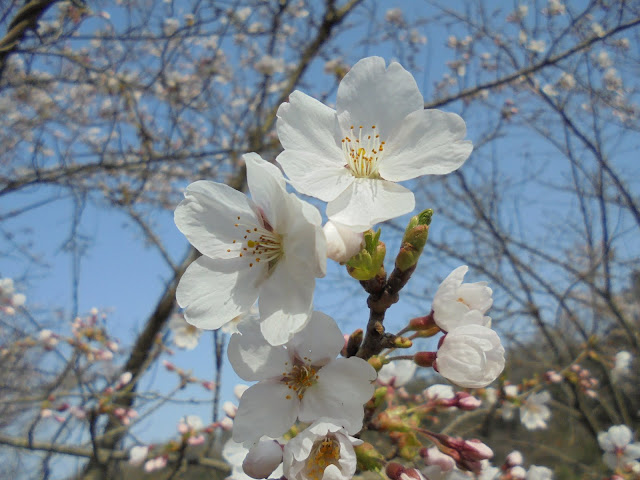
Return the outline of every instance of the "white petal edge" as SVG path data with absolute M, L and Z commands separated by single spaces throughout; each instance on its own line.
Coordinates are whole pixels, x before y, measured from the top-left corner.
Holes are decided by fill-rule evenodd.
M 456 114 L 434 110 L 420 110 L 409 115 L 405 118 L 385 145 L 385 155 L 380 163 L 379 172 L 382 178 L 392 181 L 402 181 L 429 174 L 447 174 L 459 168 L 471 154 L 473 147 L 471 141 L 463 140 L 466 134 L 466 128 L 464 120 Z
M 349 188 L 333 201 L 327 205 L 327 215 L 330 220 L 347 226 L 358 232 L 364 231 L 376 224 L 402 215 L 411 212 L 415 207 L 414 193 L 400 185 L 383 180 L 359 178 Z

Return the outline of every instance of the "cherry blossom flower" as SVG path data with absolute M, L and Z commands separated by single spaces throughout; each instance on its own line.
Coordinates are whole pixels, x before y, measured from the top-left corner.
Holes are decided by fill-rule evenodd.
M 490 327 L 492 318 L 484 315 L 493 303 L 492 294 L 492 289 L 487 286 L 487 282 L 463 283 L 464 277 L 468 270 L 468 266 L 461 266 L 452 271 L 443 281 L 436 292 L 432 305 L 434 319 L 436 323 L 443 331 L 447 332 L 459 326 L 475 324 Z
M 187 322 L 181 314 L 174 314 L 169 321 L 169 327 L 173 334 L 173 341 L 177 347 L 188 350 L 191 350 L 197 347 L 202 330 Z
M 327 257 L 342 264 L 346 262 L 360 251 L 363 240 L 363 234 L 360 232 L 356 232 L 349 228 L 334 222 L 329 221 L 322 227 L 326 238 L 327 252 Z
M 311 422 L 323 416 L 333 416 L 338 412 L 349 425 L 348 430 L 352 435 L 361 429 L 364 412 L 363 404 L 369 400 L 374 390 L 372 383 L 376 377 L 376 371 L 365 361 L 356 357 L 336 359 L 344 343 L 342 333 L 332 318 L 320 312 L 314 312 L 311 321 L 285 345 L 273 346 L 266 341 L 255 324 L 241 325 L 241 333 L 232 335 L 228 347 L 229 359 L 238 376 L 247 381 L 260 381 L 242 394 L 232 436 L 235 441 L 252 442 L 264 435 L 274 438 L 284 434 L 298 418 L 301 422 Z
M 9 315 L 15 314 L 15 307 L 21 307 L 26 301 L 26 295 L 19 293 L 15 293 L 14 283 L 12 278 L 0 278 L 0 310 Z
M 331 220 L 363 232 L 375 224 L 407 213 L 415 209 L 414 193 L 396 183 L 428 174 L 447 174 L 459 168 L 471 153 L 472 142 L 463 140 L 466 133 L 465 123 L 458 115 L 437 110 L 425 110 L 423 98 L 412 75 L 394 61 L 386 68 L 384 58 L 368 57 L 357 62 L 338 85 L 336 111 L 299 91 L 292 92 L 288 102 L 281 105 L 278 111 L 277 131 L 284 150 L 277 158 L 294 187 L 301 192 L 328 202 L 327 215 Z
M 453 383 L 465 388 L 480 388 L 486 386 L 495 380 L 504 368 L 505 362 L 504 355 L 505 351 L 497 334 L 492 330 L 480 325 L 465 325 L 454 329 L 445 336 L 437 352 L 437 357 L 434 366 L 439 373 Z
M 185 193 L 185 198 L 175 210 L 175 224 L 189 240 L 203 255 L 191 264 L 181 279 L 176 294 L 178 304 L 185 309 L 185 320 L 199 328 L 216 329 L 249 310 L 258 297 L 263 333 L 271 344 L 285 344 L 294 333 L 302 329 L 308 320 L 311 310 L 316 277 L 324 276 L 326 267 L 326 249 L 319 211 L 311 205 L 286 192 L 284 179 L 279 169 L 254 153 L 243 156 L 247 166 L 247 179 L 252 199 L 226 185 L 207 181 L 200 181 L 190 184 Z
M 381 384 L 396 387 L 401 387 L 403 386 L 412 379 L 415 373 L 417 366 L 413 360 L 395 360 L 383 366 L 378 373 L 378 380 Z
M 364 442 L 349 435 L 347 426 L 338 421 L 324 417 L 317 420 L 310 426 L 287 443 L 284 449 L 284 476 L 289 480 L 350 480 L 354 475 L 356 468 L 356 455 L 353 447 L 361 444 Z
M 612 426 L 607 432 L 600 432 L 597 438 L 599 445 L 605 452 L 603 455 L 603 460 L 606 465 L 613 470 L 633 465 L 636 461 L 640 459 L 640 442 L 632 443 L 632 431 L 625 425 Z
M 149 451 L 149 446 L 133 446 L 129 451 L 129 459 L 128 464 L 135 466 L 140 466 L 146 459 L 147 455 Z
M 551 399 L 551 395 L 546 391 L 531 394 L 527 397 L 520 408 L 520 418 L 521 422 L 528 430 L 545 429 L 548 427 L 547 423 L 551 416 L 551 411 L 547 405 L 547 404 Z

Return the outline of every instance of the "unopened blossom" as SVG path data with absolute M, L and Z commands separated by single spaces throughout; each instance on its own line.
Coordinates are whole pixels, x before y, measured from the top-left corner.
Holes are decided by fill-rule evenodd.
M 468 270 L 468 266 L 462 266 L 457 268 L 448 275 L 439 286 L 432 303 L 433 315 L 435 322 L 443 331 L 447 332 L 463 325 L 479 325 L 490 327 L 492 318 L 484 315 L 493 303 L 492 294 L 492 289 L 487 286 L 487 282 L 463 283 L 464 277 Z
M 523 402 L 520 408 L 520 421 L 528 430 L 545 429 L 548 427 L 547 423 L 551 416 L 551 411 L 547 405 L 547 403 L 551 401 L 551 396 L 548 391 L 541 391 L 543 392 L 534 393 L 528 396 Z
M 328 221 L 323 228 L 326 240 L 327 253 L 327 257 L 342 264 L 346 262 L 361 250 L 363 239 L 363 233 L 355 231 L 349 228 L 334 222 Z
M 515 466 L 510 469 L 509 470 L 509 474 L 511 478 L 516 479 L 523 480 L 526 478 L 527 472 L 525 468 L 521 466 Z
M 437 357 L 434 366 L 439 373 L 453 383 L 465 388 L 480 388 L 486 386 L 495 380 L 504 368 L 505 362 L 504 355 L 505 351 L 497 334 L 489 328 L 479 325 L 465 325 L 451 330 L 444 338 L 437 352 Z
M 197 347 L 202 331 L 201 329 L 187 322 L 181 314 L 174 314 L 169 321 L 169 328 L 173 334 L 173 341 L 176 346 L 183 349 L 191 350 Z
M 505 466 L 506 466 L 510 468 L 518 465 L 522 465 L 524 461 L 523 457 L 520 451 L 515 450 L 510 453 L 507 456 L 505 460 Z
M 415 373 L 417 366 L 412 360 L 396 360 L 384 365 L 378 372 L 378 380 L 381 384 L 396 387 L 401 387 L 403 386 L 412 379 Z
M 459 168 L 471 153 L 472 143 L 463 139 L 467 133 L 465 123 L 458 115 L 437 110 L 425 110 L 423 98 L 412 75 L 394 61 L 387 68 L 384 59 L 377 57 L 367 57 L 355 64 L 342 80 L 338 88 L 335 111 L 300 91 L 294 91 L 278 111 L 277 131 L 284 150 L 277 158 L 294 187 L 300 192 L 328 202 L 327 213 L 329 219 L 359 231 L 366 230 L 375 224 L 408 213 L 414 209 L 415 203 L 413 192 L 396 183 L 428 174 L 447 174 Z
M 250 448 L 242 464 L 243 471 L 249 476 L 255 479 L 259 479 L 268 478 L 275 471 L 278 466 L 282 464 L 283 456 L 282 446 L 276 441 L 271 439 L 261 440 Z
M 355 472 L 357 462 L 355 452 L 353 447 L 362 444 L 362 441 L 349 435 L 349 427 L 341 422 L 328 418 L 320 418 L 302 432 L 288 442 L 284 449 L 284 476 L 289 480 L 350 480 Z
M 48 329 L 42 329 L 38 334 L 38 338 L 45 348 L 48 349 L 54 348 L 59 342 L 57 335 Z
M 231 418 L 235 418 L 235 417 L 237 413 L 237 406 L 231 402 L 227 401 L 223 403 L 222 408 L 226 415 Z
M 176 296 L 179 305 L 185 309 L 185 320 L 199 328 L 216 329 L 249 310 L 260 295 L 259 308 L 263 333 L 271 344 L 284 344 L 307 323 L 311 310 L 316 277 L 324 276 L 326 267 L 326 250 L 320 215 L 316 208 L 286 191 L 284 178 L 278 168 L 254 154 L 243 155 L 247 168 L 247 180 L 252 199 L 224 184 L 206 181 L 191 183 L 185 193 L 185 198 L 175 210 L 175 224 L 189 240 L 203 255 L 190 265 L 178 284 Z
M 147 455 L 149 451 L 149 446 L 133 446 L 129 451 L 129 459 L 128 464 L 135 466 L 140 466 L 146 459 Z
M 441 470 L 445 472 L 453 470 L 456 466 L 455 460 L 450 456 L 443 453 L 436 447 L 431 447 L 420 452 L 420 454 L 424 461 L 426 465 L 435 465 L 439 466 Z
M 632 355 L 627 351 L 621 351 L 616 353 L 615 358 L 615 362 L 614 367 L 611 372 L 612 377 L 616 381 L 623 377 L 629 373 L 632 359 Z
M 311 422 L 323 416 L 333 416 L 338 412 L 349 425 L 348 430 L 352 435 L 361 429 L 364 413 L 363 404 L 369 400 L 374 390 L 372 383 L 376 378 L 376 373 L 369 363 L 357 357 L 335 359 L 344 345 L 344 338 L 336 323 L 331 317 L 319 312 L 313 312 L 312 318 L 305 328 L 294 336 L 286 345 L 274 346 L 267 342 L 255 324 L 241 326 L 240 333 L 232 335 L 228 347 L 229 359 L 238 376 L 247 381 L 259 381 L 242 394 L 234 424 L 233 437 L 236 441 L 253 442 L 263 435 L 275 438 L 284 434 L 298 419 L 303 422 Z
M 249 388 L 251 388 L 247 385 L 243 384 L 238 384 L 234 386 L 233 390 L 235 397 L 239 400 L 240 400 L 245 391 Z
M 232 469 L 231 475 L 227 478 L 234 480 L 249 480 L 252 478 L 244 472 L 243 467 L 244 462 L 250 449 L 241 444 L 229 439 L 225 444 L 222 451 L 222 457 L 228 462 Z M 281 478 L 283 473 L 282 464 L 280 464 L 269 476 L 277 479 Z M 274 441 L 264 436 L 260 441 Z M 281 449 L 280 457 L 282 457 L 282 451 Z
M 599 445 L 605 452 L 603 456 L 603 460 L 606 465 L 613 470 L 631 465 L 638 460 L 640 460 L 640 442 L 636 442 L 632 443 L 632 431 L 625 425 L 612 426 L 607 432 L 600 432 L 597 438 Z
M 541 466 L 531 465 L 527 471 L 525 479 L 528 480 L 553 480 L 553 471 L 547 467 Z

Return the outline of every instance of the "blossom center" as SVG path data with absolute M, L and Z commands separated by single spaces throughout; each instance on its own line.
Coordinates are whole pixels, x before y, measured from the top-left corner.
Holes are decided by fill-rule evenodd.
M 349 169 L 354 176 L 360 178 L 379 178 L 378 170 L 379 164 L 382 158 L 385 144 L 380 138 L 375 125 L 365 131 L 364 126 L 360 126 L 356 129 L 352 124 L 348 133 L 341 141 L 343 154 L 347 163 L 345 167 Z
M 266 262 L 271 270 L 284 254 L 282 237 L 276 232 L 271 227 L 265 220 L 265 226 L 261 226 L 253 224 L 243 223 L 240 216 L 237 217 L 238 222 L 233 225 L 239 230 L 239 237 L 231 241 L 237 248 L 233 250 L 228 248 L 227 253 L 238 254 L 239 257 L 248 259 L 249 268 L 260 262 Z
M 317 373 L 319 368 L 310 365 L 310 360 L 306 356 L 303 363 L 296 362 L 288 372 L 283 372 L 282 382 L 287 385 L 287 387 L 295 393 L 299 400 L 303 398 L 305 391 L 316 383 L 318 379 Z M 287 395 L 286 398 L 290 399 L 292 395 Z
M 325 469 L 330 465 L 338 466 L 340 457 L 340 444 L 338 440 L 332 436 L 326 436 L 320 440 L 316 441 L 312 447 L 311 451 L 306 463 L 306 469 L 307 477 L 313 480 L 319 480 L 323 477 Z

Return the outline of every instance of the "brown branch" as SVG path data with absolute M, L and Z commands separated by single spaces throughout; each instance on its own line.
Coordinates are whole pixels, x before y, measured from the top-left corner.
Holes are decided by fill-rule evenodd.
M 48 8 L 59 0 L 32 0 L 21 8 L 11 22 L 5 35 L 0 41 L 0 79 L 2 76 L 9 56 L 17 50 L 20 43 L 29 29 L 35 29 L 38 21 Z

